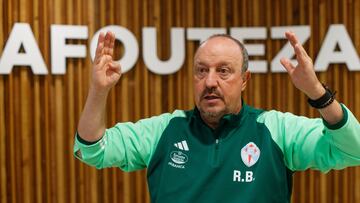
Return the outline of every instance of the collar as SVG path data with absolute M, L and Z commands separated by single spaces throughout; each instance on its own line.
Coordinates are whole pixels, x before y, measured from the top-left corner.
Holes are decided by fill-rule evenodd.
M 242 99 L 242 107 L 239 113 L 237 114 L 227 114 L 222 117 L 219 124 L 218 128 L 219 128 L 225 125 L 236 126 L 241 124 L 248 113 L 249 107 Z M 200 120 L 206 125 L 206 124 L 202 119 L 200 113 L 200 112 L 196 106 L 195 105 L 191 119 Z

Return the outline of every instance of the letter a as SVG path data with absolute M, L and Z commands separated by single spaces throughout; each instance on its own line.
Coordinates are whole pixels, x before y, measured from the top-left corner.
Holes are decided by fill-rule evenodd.
M 15 23 L 12 30 L 10 34 L 2 55 L 0 62 L 0 74 L 10 74 L 12 70 L 13 66 L 30 66 L 34 74 L 47 74 L 48 72 L 45 63 L 38 47 L 36 41 L 29 24 L 27 23 Z M 18 53 L 22 45 L 26 53 Z

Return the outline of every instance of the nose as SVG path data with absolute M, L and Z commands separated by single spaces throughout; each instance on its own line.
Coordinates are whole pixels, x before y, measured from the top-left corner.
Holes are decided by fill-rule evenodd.
M 209 71 L 209 72 L 206 77 L 205 82 L 207 88 L 210 89 L 216 88 L 218 85 L 218 77 L 215 71 Z

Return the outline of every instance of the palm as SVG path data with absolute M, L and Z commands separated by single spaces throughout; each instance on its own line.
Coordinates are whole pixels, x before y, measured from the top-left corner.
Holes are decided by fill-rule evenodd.
M 105 36 L 101 33 L 99 36 L 93 68 L 93 83 L 97 89 L 109 89 L 115 85 L 121 76 L 120 66 L 117 62 L 113 61 L 113 57 L 115 37 L 113 33 L 107 32 Z

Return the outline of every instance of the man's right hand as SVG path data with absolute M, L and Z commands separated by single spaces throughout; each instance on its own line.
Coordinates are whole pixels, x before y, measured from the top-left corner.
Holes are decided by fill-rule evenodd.
M 92 73 L 92 80 L 89 91 L 85 106 L 80 118 L 78 126 L 78 132 L 80 137 L 84 140 L 89 142 L 93 142 L 99 140 L 103 135 L 106 129 L 106 102 L 109 91 L 117 82 L 121 75 L 121 71 L 120 64 L 114 61 L 113 60 L 114 47 L 115 37 L 113 33 L 107 31 L 106 35 L 100 32 Z
M 108 92 L 117 82 L 121 76 L 121 68 L 119 63 L 114 61 L 113 58 L 114 51 L 115 37 L 114 33 L 108 31 L 106 34 L 100 33 L 96 50 L 96 53 L 93 65 L 92 76 L 92 81 L 90 89 L 94 90 L 97 92 Z

